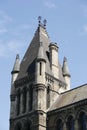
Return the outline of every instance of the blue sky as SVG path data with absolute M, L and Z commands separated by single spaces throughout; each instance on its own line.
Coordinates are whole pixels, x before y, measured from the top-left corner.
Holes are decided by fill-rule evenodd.
M 71 88 L 73 88 L 81 85 L 87 83 L 87 77 L 86 79 L 87 69 L 87 57 L 86 59 L 87 53 L 87 0 L 30 0 L 0 0 L 0 65 L 1 69 L 0 84 L 0 105 L 1 103 L 0 112 L 0 130 L 9 130 L 9 124 L 10 102 L 10 97 L 9 99 L 10 91 L 11 75 L 10 73 L 13 67 L 14 62 L 16 54 L 19 53 L 20 55 L 21 60 L 33 36 L 38 24 L 38 20 L 37 19 L 39 15 L 42 16 L 42 20 L 47 19 L 47 31 L 50 37 L 51 41 L 56 42 L 58 43 L 59 49 L 59 60 L 62 65 L 63 57 L 66 56 L 68 60 L 69 69 L 71 74 Z

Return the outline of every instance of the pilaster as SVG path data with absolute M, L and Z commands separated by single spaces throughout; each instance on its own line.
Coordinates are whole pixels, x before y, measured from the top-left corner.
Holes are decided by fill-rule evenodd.
M 74 125 L 74 129 L 77 130 L 79 130 L 78 123 L 78 119 L 75 119 Z

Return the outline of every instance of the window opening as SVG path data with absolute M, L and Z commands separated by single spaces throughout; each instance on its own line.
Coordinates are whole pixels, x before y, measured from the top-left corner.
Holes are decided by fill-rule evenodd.
M 42 75 L 42 63 L 40 61 L 40 75 Z

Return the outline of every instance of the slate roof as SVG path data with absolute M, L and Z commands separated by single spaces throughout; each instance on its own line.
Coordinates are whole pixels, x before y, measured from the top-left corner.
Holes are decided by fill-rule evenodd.
M 20 66 L 20 70 L 19 74 L 17 78 L 18 79 L 22 78 L 28 74 L 35 73 L 35 61 L 37 57 L 40 44 L 42 41 L 44 52 L 45 52 L 44 54 L 46 61 L 46 69 L 47 73 L 51 74 L 52 75 L 49 62 L 49 47 L 50 41 L 47 33 L 45 28 L 41 25 L 39 26 L 38 27 L 32 40 L 24 56 Z
M 24 56 L 20 65 L 20 71 L 18 75 L 17 80 L 18 80 L 24 77 L 29 74 L 30 75 L 35 73 L 35 61 L 38 55 L 38 51 L 39 51 L 40 44 L 42 44 L 43 47 L 44 57 L 46 61 L 46 73 L 47 73 L 52 76 L 53 76 L 53 74 L 50 67 L 49 51 L 49 47 L 50 43 L 51 43 L 47 32 L 45 27 L 43 25 L 39 25 L 31 42 Z M 64 83 L 65 81 L 62 74 L 62 68 L 59 62 L 59 80 L 63 81 Z
M 14 73 L 19 72 L 20 68 L 20 62 L 19 55 L 17 53 L 15 61 L 12 72 L 10 73 Z
M 57 109 L 64 107 L 68 105 L 70 105 L 79 101 L 81 101 L 85 99 L 87 99 L 87 84 L 84 85 L 76 88 L 75 88 L 66 92 L 60 94 L 60 95 L 56 101 L 51 107 L 49 110 L 49 111 Z

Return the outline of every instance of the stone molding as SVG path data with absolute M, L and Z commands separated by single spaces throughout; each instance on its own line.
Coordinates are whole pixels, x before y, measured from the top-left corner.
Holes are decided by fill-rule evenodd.
M 45 85 L 43 84 L 36 84 L 32 87 L 37 91 L 40 90 L 44 90 L 45 89 Z

